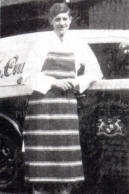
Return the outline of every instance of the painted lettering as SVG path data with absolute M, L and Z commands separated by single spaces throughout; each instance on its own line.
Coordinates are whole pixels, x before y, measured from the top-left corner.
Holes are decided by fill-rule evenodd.
M 7 77 L 11 75 L 12 73 L 12 71 L 16 65 L 16 64 L 18 60 L 18 56 L 14 56 L 16 57 L 11 58 L 7 63 L 5 66 L 4 71 L 4 75 Z
M 19 56 L 14 56 L 13 58 L 9 59 L 9 60 L 5 66 L 4 69 L 4 76 L 7 77 L 11 76 L 12 75 L 21 74 L 23 71 L 23 69 L 25 65 L 25 63 L 18 63 Z

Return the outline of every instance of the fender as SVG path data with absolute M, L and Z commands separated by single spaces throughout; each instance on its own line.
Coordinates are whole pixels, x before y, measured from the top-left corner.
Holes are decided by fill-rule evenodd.
M 2 113 L 0 113 L 0 134 L 4 134 L 5 135 L 9 137 L 7 138 L 11 138 L 11 139 L 14 143 L 15 144 L 19 146 L 23 145 L 22 144 L 22 133 L 21 133 L 19 124 L 14 120 L 7 115 Z

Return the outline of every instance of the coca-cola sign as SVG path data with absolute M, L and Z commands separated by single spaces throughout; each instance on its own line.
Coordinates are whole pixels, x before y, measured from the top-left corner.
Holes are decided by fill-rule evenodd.
M 21 60 L 21 59 L 20 55 L 17 55 L 13 56 L 8 56 L 8 58 L 6 57 L 0 60 L 0 86 L 3 85 L 13 85 L 17 84 L 18 80 L 21 78 L 25 64 L 25 59 Z
M 22 76 L 23 71 L 26 63 L 26 59 L 29 53 L 30 47 L 33 43 L 34 41 L 33 36 L 23 35 L 19 35 L 21 36 L 17 36 L 4 38 L 0 41 L 1 42 L 0 49 L 0 86 L 16 85 L 18 82 L 18 81 Z
M 25 62 L 20 62 L 19 60 L 19 56 L 15 56 L 11 58 L 10 58 L 7 62 L 3 68 L 4 69 L 0 69 L 0 77 L 1 79 L 5 77 L 9 77 L 9 76 L 21 74 L 23 71 L 24 65 L 25 67 Z M 0 61 L 0 65 L 2 62 L 3 61 Z

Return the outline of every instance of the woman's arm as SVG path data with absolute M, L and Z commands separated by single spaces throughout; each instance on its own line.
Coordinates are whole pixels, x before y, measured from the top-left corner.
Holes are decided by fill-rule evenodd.
M 85 46 L 84 44 L 81 50 L 79 49 L 81 52 L 78 56 L 79 60 L 78 58 L 78 66 L 80 62 L 84 67 L 84 73 L 82 75 L 78 75 L 76 79 L 74 81 L 73 79 L 73 84 L 75 88 L 76 89 L 81 93 L 85 91 L 88 87 L 89 88 L 92 83 L 103 78 L 103 75 L 101 71 L 100 66 L 98 62 L 96 57 L 93 52 L 89 46 L 90 45 L 85 44 Z
M 44 94 L 51 88 L 52 83 L 54 80 L 55 79 L 49 76 L 44 75 L 43 72 L 41 72 L 42 67 L 46 58 L 47 53 L 47 49 L 43 49 L 45 48 L 40 45 L 41 44 L 36 44 L 34 48 L 32 48 L 30 52 L 26 61 L 26 62 L 24 70 L 22 77 L 22 83 L 33 90 L 38 91 Z

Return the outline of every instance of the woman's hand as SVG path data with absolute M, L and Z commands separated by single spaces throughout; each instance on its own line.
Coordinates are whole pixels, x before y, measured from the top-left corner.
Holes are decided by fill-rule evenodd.
M 63 90 L 64 91 L 70 90 L 74 88 L 74 87 L 71 81 L 69 80 L 71 79 L 55 79 L 52 85 L 52 88 L 58 88 Z
M 72 85 L 72 89 L 75 89 L 76 90 L 77 85 L 78 87 L 78 83 L 76 79 L 74 79 L 70 78 L 72 79 L 67 79 L 68 82 Z

